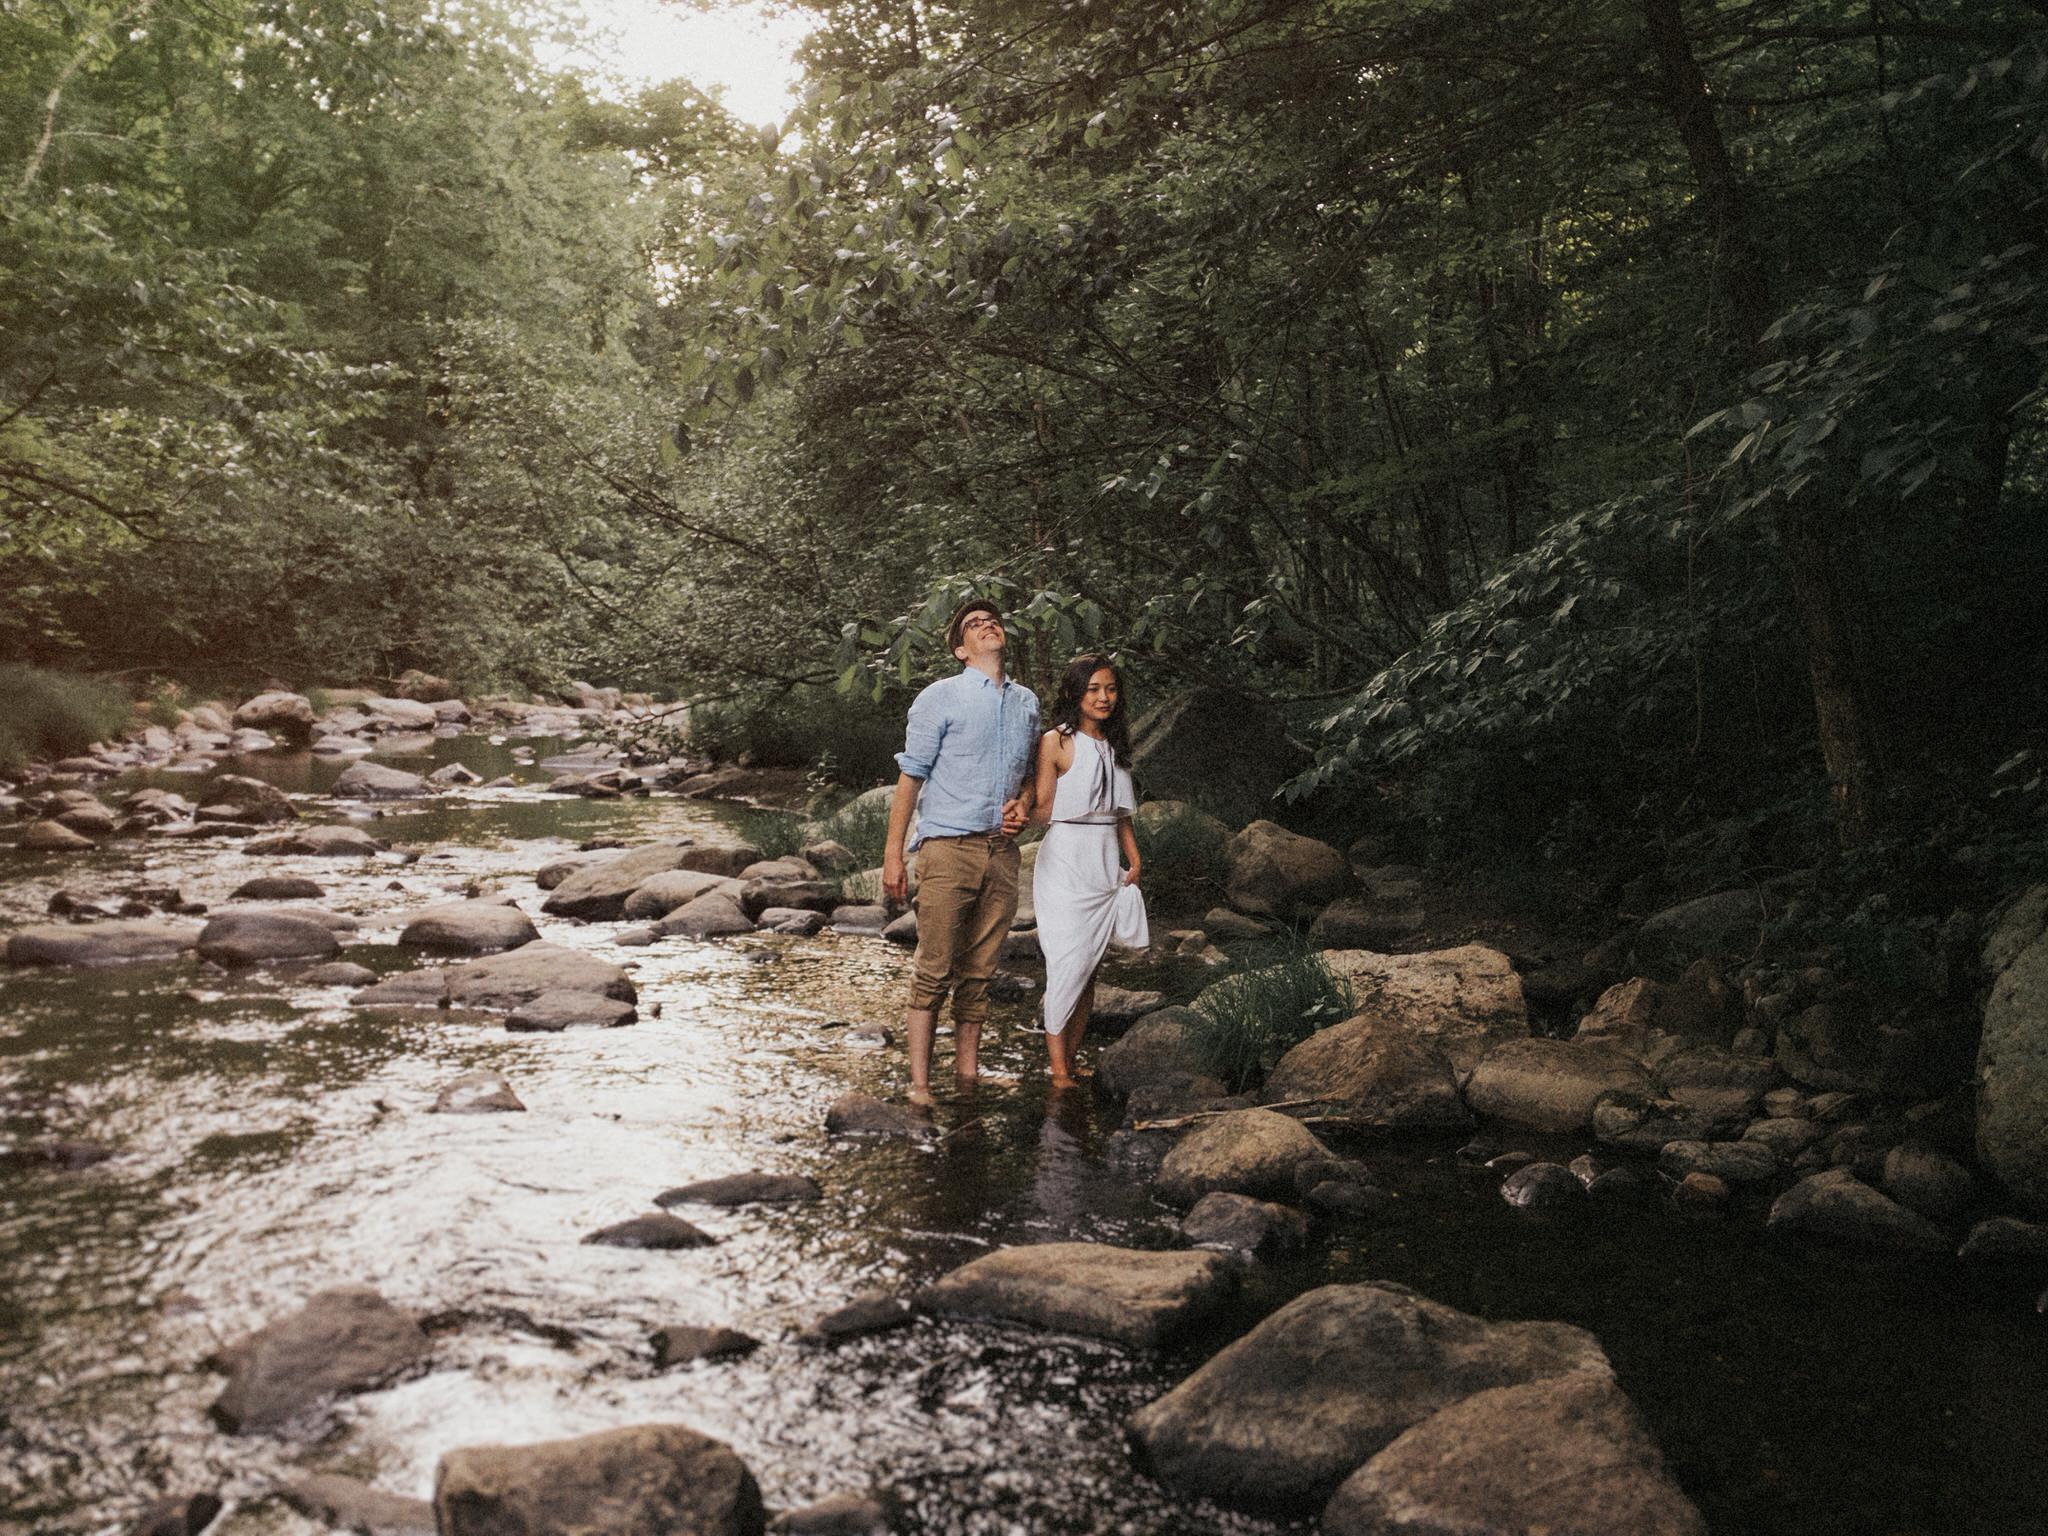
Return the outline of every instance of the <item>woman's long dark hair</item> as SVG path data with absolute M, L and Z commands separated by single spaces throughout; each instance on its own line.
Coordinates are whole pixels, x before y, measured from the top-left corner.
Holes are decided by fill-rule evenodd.
M 1053 726 L 1064 734 L 1071 735 L 1079 731 L 1081 722 L 1081 703 L 1090 680 L 1096 671 L 1109 670 L 1116 680 L 1118 695 L 1116 707 L 1101 727 L 1118 765 L 1128 769 L 1131 761 L 1127 700 L 1120 671 L 1107 656 L 1090 654 L 1078 657 L 1069 666 L 1061 680 L 1052 711 Z

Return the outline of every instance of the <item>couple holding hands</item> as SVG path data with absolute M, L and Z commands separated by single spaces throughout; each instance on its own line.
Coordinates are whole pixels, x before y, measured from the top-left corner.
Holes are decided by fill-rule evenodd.
M 1104 656 L 1082 656 L 1067 669 L 1043 734 L 1036 694 L 1004 675 L 1005 630 L 995 604 L 973 599 L 954 610 L 946 640 L 964 670 L 923 689 L 911 705 L 887 834 L 882 883 L 890 900 L 909 899 L 906 848 L 918 853 L 918 936 L 907 1025 L 912 1103 L 931 1103 L 929 1073 L 937 1010 L 951 994 L 956 1038 L 955 1074 L 965 1083 L 975 1078 L 989 982 L 1018 906 L 1020 853 L 1015 837 L 1031 824 L 1048 827 L 1035 863 L 1033 894 L 1039 944 L 1047 965 L 1043 1021 L 1055 1090 L 1075 1086 L 1078 1049 L 1092 1009 L 1095 972 L 1109 943 L 1140 949 L 1150 943 L 1139 879 L 1128 730 L 1117 670 Z

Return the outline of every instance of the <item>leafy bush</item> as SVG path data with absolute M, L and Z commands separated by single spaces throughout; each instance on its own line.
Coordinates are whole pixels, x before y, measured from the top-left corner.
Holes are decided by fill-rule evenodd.
M 1228 882 L 1227 833 L 1219 821 L 1191 806 L 1179 805 L 1161 814 L 1144 814 L 1135 819 L 1134 829 L 1142 865 L 1142 879 L 1149 901 L 1161 911 L 1200 909 L 1221 898 Z
M 1297 948 L 1279 962 L 1230 975 L 1208 987 L 1193 1003 L 1194 1016 L 1184 1026 L 1184 1037 L 1204 1068 L 1237 1093 L 1261 1083 L 1285 1052 L 1314 1033 L 1349 1016 L 1355 1008 L 1350 983 L 1332 972 L 1317 951 Z
M 131 716 L 124 691 L 101 679 L 14 664 L 0 665 L 0 772 L 17 772 L 27 761 L 40 757 L 59 757 L 84 750 L 94 742 L 118 735 Z
M 806 823 L 797 814 L 771 810 L 745 810 L 737 816 L 736 830 L 743 839 L 759 849 L 764 860 L 796 855 L 810 838 Z
M 746 753 L 755 766 L 822 768 L 833 782 L 860 788 L 895 776 L 894 754 L 902 745 L 907 700 L 887 699 L 879 703 L 821 688 L 801 688 L 770 697 L 699 706 L 691 711 L 687 742 L 692 749 L 723 761 L 734 761 Z

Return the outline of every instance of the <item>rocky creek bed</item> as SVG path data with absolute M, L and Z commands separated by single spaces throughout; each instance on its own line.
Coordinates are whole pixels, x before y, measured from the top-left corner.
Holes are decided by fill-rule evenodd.
M 15 938 L 44 925 L 60 891 L 94 918 L 67 931 L 183 922 L 224 966 L 185 950 L 108 969 L 17 964 L 0 976 L 0 1518 L 21 1531 L 122 1531 L 154 1501 L 224 1503 L 212 1532 L 427 1529 L 440 1467 L 443 1529 L 487 1529 L 537 1460 L 471 1450 L 608 1434 L 561 1455 L 564 1469 L 651 1454 L 716 1490 L 730 1529 L 753 1528 L 752 1496 L 796 1529 L 858 1529 L 875 1511 L 819 1501 L 882 1494 L 899 1530 L 961 1532 L 1281 1531 L 1332 1496 L 1322 1529 L 1389 1530 L 1431 1466 L 1472 1464 L 1515 1499 L 1546 1483 L 1590 1490 L 1589 1466 L 1651 1469 L 1565 1511 L 1589 1529 L 1743 1532 L 2030 1532 L 2048 1495 L 2034 1427 L 2047 1382 L 2037 1265 L 1961 1265 L 1949 1251 L 1838 1246 L 1764 1228 L 1770 1197 L 1735 1180 L 1706 1217 L 1670 1196 L 1676 1177 L 1584 1134 L 1486 1124 L 1380 1142 L 1318 1124 L 1336 1157 L 1304 1214 L 1291 1130 L 1265 1156 L 1290 1188 L 1212 1172 L 1253 1165 L 1217 1119 L 1134 1138 L 1108 1089 L 1049 1102 L 1027 993 L 998 1004 L 988 1066 L 1017 1078 L 949 1101 L 914 1135 L 828 1135 L 827 1119 L 888 1128 L 903 1076 L 896 1035 L 908 955 L 874 933 L 646 933 L 675 913 L 553 914 L 533 876 L 590 841 L 731 847 L 730 814 L 700 800 L 547 794 L 550 737 L 520 753 L 475 733 L 378 744 L 371 767 L 446 776 L 432 800 L 373 773 L 335 784 L 356 753 L 255 752 L 218 766 L 288 791 L 302 819 L 371 834 L 391 852 L 260 854 L 260 836 L 114 836 L 93 846 L 0 852 L 0 924 Z M 1327 1384 L 1299 1365 L 1328 1347 L 1424 1337 L 1462 1339 L 1446 1353 L 1348 1355 L 1341 1379 L 1409 1376 L 1419 1429 L 1370 1462 L 1308 1455 L 1288 1415 Z M 469 901 L 508 896 L 538 937 L 507 952 L 594 1007 L 621 974 L 634 1022 L 618 1029 L 527 1007 L 505 964 L 421 998 L 401 995 L 448 944 L 526 940 L 519 920 Z M 1635 1196 L 1547 1201 L 1526 1165 L 1562 1167 L 1588 1152 L 1641 1175 Z M 1490 1092 L 1586 1094 L 1561 1063 L 1498 1061 Z M 1199 959 L 1152 958 L 1111 979 L 1184 998 L 1208 980 Z M 320 894 L 247 897 L 233 894 L 253 879 L 312 881 Z M 291 917 L 219 925 L 220 914 L 255 906 Z M 250 965 L 232 945 L 300 949 Z M 181 794 L 206 778 L 131 779 Z M 1402 1423 L 1356 1430 L 1377 1451 Z

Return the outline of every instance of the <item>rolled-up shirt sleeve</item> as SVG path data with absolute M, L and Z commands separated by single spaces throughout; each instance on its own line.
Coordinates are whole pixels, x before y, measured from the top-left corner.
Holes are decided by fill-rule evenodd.
M 938 756 L 946 725 L 944 709 L 933 688 L 925 688 L 914 700 L 908 713 L 905 748 L 895 759 L 901 772 L 920 781 L 929 779 Z

